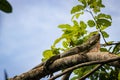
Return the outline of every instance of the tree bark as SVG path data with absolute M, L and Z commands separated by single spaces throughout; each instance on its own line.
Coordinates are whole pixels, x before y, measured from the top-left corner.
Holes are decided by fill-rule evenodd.
M 13 78 L 8 79 L 10 80 L 37 80 L 41 79 L 41 78 L 46 76 L 52 73 L 56 72 L 60 70 L 66 69 L 72 66 L 82 63 L 90 61 L 94 61 L 107 60 L 109 59 L 118 57 L 117 55 L 107 52 L 89 52 L 85 55 L 78 54 L 74 55 L 73 55 L 66 57 L 61 58 L 56 60 L 49 66 L 49 70 L 47 71 L 46 72 L 43 68 L 43 66 L 39 67 L 35 69 L 33 69 L 27 72 Z M 109 63 L 109 65 L 118 67 L 119 69 L 120 65 L 120 62 L 119 61 L 116 61 Z
M 51 59 L 55 58 L 49 66 L 47 66 L 48 68 L 48 70 L 45 70 L 45 65 L 44 65 L 45 63 L 44 62 L 41 64 L 37 66 L 29 71 L 17 76 L 16 76 L 12 78 L 7 79 L 9 80 L 38 80 L 46 76 L 54 73 L 55 72 L 65 69 L 75 66 L 75 65 L 87 62 L 95 61 L 108 60 L 113 58 L 117 58 L 117 56 L 119 60 L 120 60 L 120 56 L 119 58 L 117 55 L 107 52 L 101 52 L 99 51 L 100 47 L 99 38 L 100 40 L 100 35 L 98 34 L 94 35 L 87 41 L 87 42 L 83 44 L 72 48 L 66 52 L 65 53 L 54 56 L 48 60 L 48 62 L 52 60 Z M 119 69 L 120 65 L 120 62 L 119 61 L 116 61 L 109 63 L 109 65 L 118 67 Z
M 119 56 L 112 53 L 106 52 L 89 52 L 85 55 L 87 55 L 89 61 L 95 61 L 106 60 L 114 58 L 119 57 Z M 119 61 L 115 61 L 108 64 L 119 68 L 120 68 L 120 62 Z

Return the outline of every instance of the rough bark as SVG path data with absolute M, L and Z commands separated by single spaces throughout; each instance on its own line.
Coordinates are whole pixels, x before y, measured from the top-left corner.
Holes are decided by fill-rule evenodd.
M 118 57 L 120 57 L 116 55 L 108 52 L 89 52 L 86 54 L 88 58 L 86 58 L 90 61 L 95 61 L 106 60 Z M 110 65 L 115 66 L 120 68 L 120 62 L 118 61 L 113 62 L 109 63 Z
M 90 61 L 95 61 L 106 60 L 117 57 L 119 56 L 106 52 L 90 52 L 86 54 L 87 58 L 83 55 L 78 54 L 62 58 L 58 59 L 52 63 L 49 67 L 49 71 L 47 71 L 47 72 L 43 70 L 43 66 L 39 67 L 35 69 L 33 69 L 27 72 L 13 78 L 9 79 L 10 80 L 39 80 L 39 79 L 48 75 L 57 71 L 68 68 L 77 64 L 78 64 Z M 109 65 L 118 67 L 119 68 L 120 66 L 120 62 L 118 61 L 113 61 L 115 62 L 111 62 Z
M 45 66 L 44 65 L 45 63 L 44 62 L 36 67 L 27 72 L 24 73 L 20 75 L 16 76 L 12 78 L 7 79 L 10 80 L 38 80 L 48 75 L 61 70 L 69 68 L 78 64 L 88 62 L 95 61 L 108 60 L 113 58 L 117 58 L 117 56 L 119 60 L 120 60 L 120 56 L 119 58 L 117 55 L 107 52 L 101 52 L 98 50 L 100 47 L 99 41 L 100 35 L 98 34 L 96 35 L 95 35 L 88 40 L 87 42 L 82 45 L 77 46 L 73 48 L 72 48 L 66 52 L 63 52 L 65 53 L 61 55 L 57 55 L 52 58 L 50 58 L 48 62 L 52 59 L 55 58 L 52 62 L 48 67 L 50 69 L 46 70 L 44 68 Z M 109 63 L 109 65 L 118 67 L 119 69 L 120 65 L 120 62 L 119 61 L 116 61 Z

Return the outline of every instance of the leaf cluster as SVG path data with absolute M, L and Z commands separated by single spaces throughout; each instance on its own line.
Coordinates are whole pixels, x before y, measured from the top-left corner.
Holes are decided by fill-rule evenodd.
M 52 56 L 58 54 L 62 51 L 68 50 L 68 49 L 73 47 L 77 45 L 83 44 L 88 38 L 94 34 L 100 33 L 104 40 L 105 44 L 111 44 L 114 42 L 112 41 L 107 42 L 106 39 L 107 38 L 109 38 L 109 34 L 105 31 L 108 27 L 110 27 L 112 23 L 112 19 L 111 16 L 102 12 L 101 11 L 102 8 L 105 8 L 105 6 L 102 2 L 102 0 L 78 0 L 79 4 L 75 6 L 71 9 L 72 21 L 73 25 L 69 24 L 60 24 L 58 27 L 62 30 L 63 34 L 59 38 L 54 41 L 53 45 L 52 45 L 50 50 L 47 50 L 43 52 L 43 60 L 46 60 Z M 115 78 L 113 79 L 116 80 L 120 77 L 120 74 L 118 70 L 117 69 L 107 65 L 104 65 L 92 75 L 89 77 L 88 78 L 92 80 L 111 80 L 111 78 Z M 76 79 L 81 77 L 87 73 L 95 67 L 95 65 L 93 65 L 91 66 L 83 67 L 75 70 L 73 71 L 75 76 L 70 80 L 76 80 Z M 100 50 L 104 52 L 106 51 L 108 52 L 119 53 L 120 49 L 120 44 L 115 46 L 109 47 L 101 47 L 101 49 Z M 85 14 L 86 12 L 90 14 L 91 15 L 93 19 L 87 20 L 87 22 L 80 20 L 81 16 Z M 62 43 L 62 47 L 57 48 L 56 46 L 58 43 Z M 94 27 L 95 31 L 91 31 L 90 33 L 88 29 L 89 27 L 92 30 Z

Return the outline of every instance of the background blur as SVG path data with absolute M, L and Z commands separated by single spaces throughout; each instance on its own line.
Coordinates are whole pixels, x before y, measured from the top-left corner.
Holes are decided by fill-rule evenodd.
M 3 72 L 5 68 L 6 69 L 9 76 L 10 77 L 14 77 L 12 76 L 18 75 L 29 70 L 41 62 L 42 57 L 42 53 L 45 49 L 49 49 L 52 44 L 56 38 L 57 38 L 62 34 L 61 30 L 56 27 L 60 24 L 69 23 L 71 23 L 71 18 L 70 11 L 72 7 L 78 4 L 77 0 L 8 0 L 11 4 L 13 8 L 13 12 L 11 14 L 7 14 L 0 11 L 0 80 L 4 80 L 4 76 Z M 111 15 L 113 19 L 113 23 L 112 26 L 107 29 L 107 31 L 110 35 L 110 38 L 106 40 L 109 40 L 120 41 L 119 34 L 120 36 L 120 29 L 119 25 L 120 21 L 120 9 L 119 11 L 120 5 L 120 0 L 104 0 L 104 2 L 103 2 L 106 6 L 106 7 L 103 11 L 103 12 Z M 89 18 L 89 15 L 87 15 L 82 18 L 86 19 Z

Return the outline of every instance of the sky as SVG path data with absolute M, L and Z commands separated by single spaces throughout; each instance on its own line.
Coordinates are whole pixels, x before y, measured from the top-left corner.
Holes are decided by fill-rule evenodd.
M 12 76 L 18 75 L 29 70 L 41 62 L 42 56 L 42 52 L 47 49 L 49 49 L 52 44 L 56 38 L 60 37 L 61 33 L 62 34 L 61 30 L 56 26 L 60 25 L 58 24 L 71 23 L 71 16 L 70 11 L 72 7 L 78 4 L 77 0 L 8 0 L 11 4 L 13 8 L 13 12 L 11 14 L 7 14 L 0 11 L 0 75 L 2 75 L 0 78 L 0 80 L 4 80 L 3 76 L 3 72 L 5 68 L 6 69 L 9 76 L 10 77 L 14 77 Z M 120 0 L 117 0 L 117 2 L 114 0 L 104 0 L 104 5 L 105 3 L 106 7 L 103 11 L 103 12 L 111 15 L 113 20 L 113 24 L 107 30 L 107 31 L 110 35 L 110 38 L 106 40 L 120 41 L 119 37 L 120 31 L 119 25 L 120 17 L 120 12 L 119 7 L 120 9 Z M 88 19 L 89 17 L 90 16 L 86 15 L 82 18 L 84 19 Z

